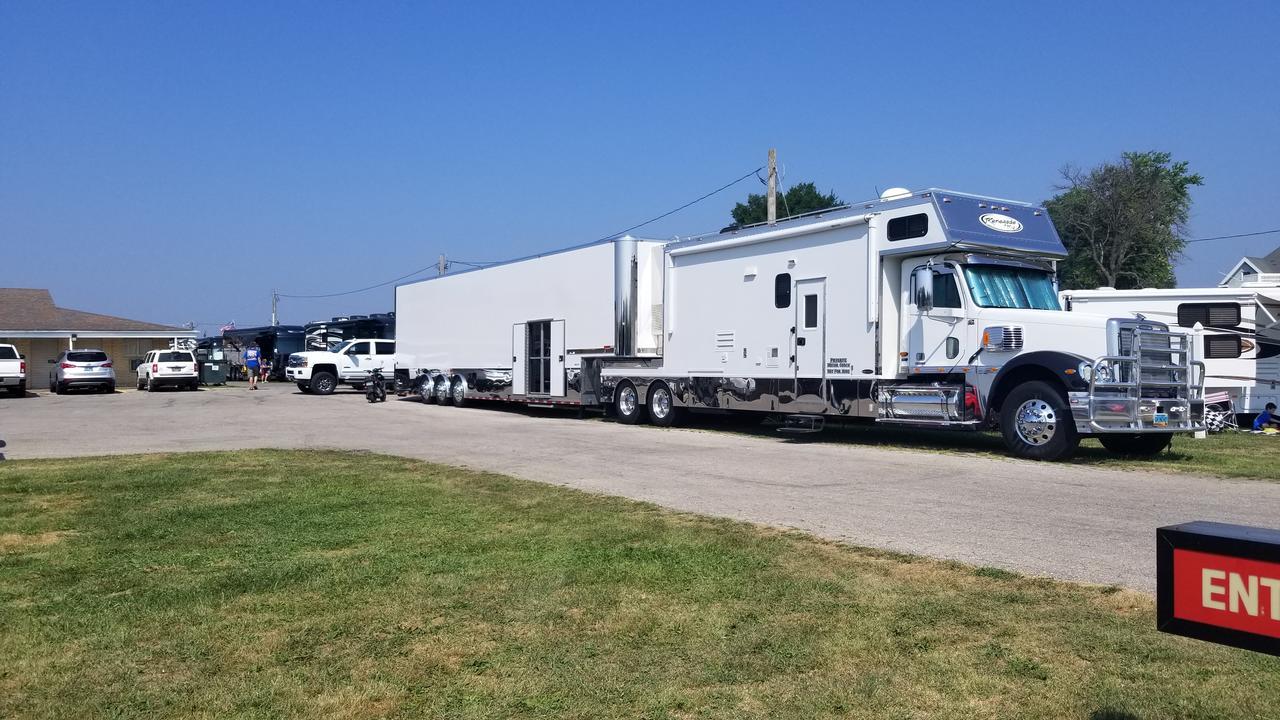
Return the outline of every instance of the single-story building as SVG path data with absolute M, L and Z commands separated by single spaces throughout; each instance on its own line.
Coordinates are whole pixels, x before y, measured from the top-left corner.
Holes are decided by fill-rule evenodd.
M 57 307 L 47 289 L 0 288 L 0 343 L 13 344 L 26 357 L 28 388 L 47 388 L 49 375 L 55 359 L 65 349 L 101 349 L 113 359 L 118 386 L 127 387 L 132 384 L 137 365 L 149 350 L 170 347 L 172 341 L 186 339 L 194 340 L 197 334 L 194 330 Z

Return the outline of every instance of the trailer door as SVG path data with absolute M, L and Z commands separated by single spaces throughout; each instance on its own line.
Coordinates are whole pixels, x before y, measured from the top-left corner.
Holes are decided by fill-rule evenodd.
M 513 395 L 523 395 L 527 394 L 526 383 L 526 358 L 527 342 L 526 323 L 520 323 L 513 326 L 512 339 L 512 382 L 511 391 Z
M 565 393 L 565 353 L 564 320 L 558 320 L 550 322 L 550 395 L 554 397 L 563 397 Z
M 821 379 L 825 377 L 825 278 L 797 280 L 795 296 L 799 299 L 796 304 L 795 374 L 797 379 Z

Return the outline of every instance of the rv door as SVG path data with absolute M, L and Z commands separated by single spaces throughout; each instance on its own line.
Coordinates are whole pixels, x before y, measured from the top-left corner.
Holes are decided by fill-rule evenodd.
M 556 397 L 563 397 L 565 393 L 565 353 L 564 320 L 550 322 L 550 338 L 551 342 L 550 353 L 550 395 Z
M 527 327 L 525 323 L 520 323 L 513 326 L 512 339 L 512 363 L 511 372 L 512 378 L 511 391 L 513 395 L 523 395 L 527 394 L 526 381 L 526 375 Z
M 795 372 L 798 379 L 821 379 L 825 377 L 825 278 L 797 280 L 795 295 L 798 299 L 796 306 Z

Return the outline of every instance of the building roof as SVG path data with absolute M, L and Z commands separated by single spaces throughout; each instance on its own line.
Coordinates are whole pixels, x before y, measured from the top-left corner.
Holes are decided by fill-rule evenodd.
M 1244 258 L 1248 261 L 1261 273 L 1280 273 L 1280 247 L 1278 247 L 1267 255 L 1263 257 L 1247 256 Z
M 191 331 L 182 328 L 57 307 L 48 289 L 14 288 L 0 288 L 0 336 L 10 331 L 132 332 L 159 331 L 166 333 L 186 333 Z

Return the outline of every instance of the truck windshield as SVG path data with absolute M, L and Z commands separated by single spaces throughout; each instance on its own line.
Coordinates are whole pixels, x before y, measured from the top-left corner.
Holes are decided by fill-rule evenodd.
M 964 275 L 975 303 L 982 307 L 1055 310 L 1060 310 L 1051 273 L 1035 269 L 988 265 L 970 265 L 965 267 Z

